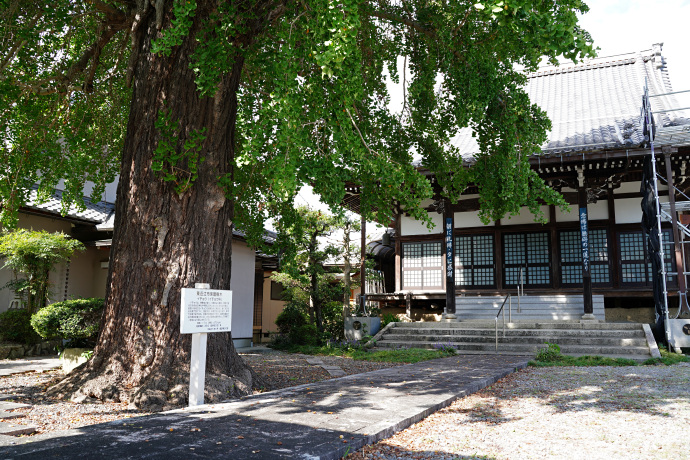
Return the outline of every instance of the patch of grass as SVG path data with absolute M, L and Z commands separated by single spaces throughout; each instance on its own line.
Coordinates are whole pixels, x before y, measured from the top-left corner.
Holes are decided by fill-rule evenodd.
M 536 367 L 576 366 L 578 367 L 599 366 L 635 366 L 639 364 L 632 359 L 620 358 L 613 358 L 598 356 L 584 356 L 576 357 L 564 355 L 560 355 L 559 357 L 546 361 L 533 360 L 529 362 L 529 365 Z
M 631 359 L 621 358 L 613 358 L 598 356 L 584 356 L 576 357 L 564 355 L 560 352 L 560 347 L 555 344 L 546 342 L 547 347 L 539 351 L 536 356 L 535 360 L 530 361 L 528 364 L 535 367 L 574 366 L 586 367 L 589 366 L 636 366 L 641 364 Z M 648 359 L 642 363 L 644 365 L 671 365 L 683 362 L 690 362 L 690 357 L 681 354 L 671 353 L 664 348 L 660 347 L 661 358 L 652 358 Z
M 382 350 L 371 350 L 360 347 L 327 345 L 325 346 L 292 346 L 281 349 L 286 352 L 313 355 L 340 356 L 347 357 L 357 360 L 384 362 L 415 363 L 422 361 L 446 357 L 454 355 L 455 349 L 452 353 L 447 350 L 436 350 L 415 348 Z
M 415 348 L 397 349 L 369 351 L 358 351 L 351 357 L 355 359 L 382 362 L 391 362 L 412 363 L 451 356 L 455 354 L 454 350 L 450 352 L 446 350 L 435 350 Z
M 659 365 L 657 364 L 671 365 L 683 362 L 690 362 L 690 357 L 684 354 L 672 353 L 666 349 L 660 346 L 659 350 L 662 358 L 651 358 L 643 362 L 644 365 Z

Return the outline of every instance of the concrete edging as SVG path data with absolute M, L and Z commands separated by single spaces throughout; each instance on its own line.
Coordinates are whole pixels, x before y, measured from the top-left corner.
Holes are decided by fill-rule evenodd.
M 657 344 L 650 327 L 648 323 L 642 323 L 642 326 L 652 358 L 661 358 L 660 352 L 658 348 Z

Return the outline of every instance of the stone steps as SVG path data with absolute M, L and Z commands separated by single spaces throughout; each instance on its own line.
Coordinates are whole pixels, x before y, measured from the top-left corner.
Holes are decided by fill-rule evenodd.
M 29 404 L 13 402 L 11 399 L 17 396 L 12 395 L 0 394 L 0 420 L 5 420 L 5 421 L 0 421 L 0 436 L 15 436 L 26 435 L 34 433 L 37 431 L 36 427 L 25 425 L 16 424 L 7 420 L 10 420 L 24 417 L 24 413 L 9 412 L 9 411 L 20 408 L 28 408 L 32 406 Z
M 12 423 L 4 422 L 0 422 L 0 435 L 11 436 L 16 436 L 32 434 L 36 432 L 37 428 L 32 426 L 22 425 L 17 425 Z
M 578 329 L 574 330 L 564 329 L 525 329 L 505 328 L 505 337 L 522 337 L 545 336 L 570 337 L 581 337 L 585 335 L 589 337 L 616 338 L 628 338 L 632 337 L 641 338 L 645 337 L 644 333 L 641 329 L 635 330 L 584 330 Z M 495 335 L 494 328 L 477 329 L 443 328 L 433 329 L 433 335 L 478 336 L 490 336 L 492 339 Z M 392 334 L 412 336 L 424 336 L 432 333 L 430 328 L 397 328 Z M 499 327 L 498 330 L 499 336 L 503 336 L 503 329 Z
M 615 353 L 610 352 L 613 347 L 605 346 L 560 345 L 562 353 L 566 355 L 591 355 L 608 356 L 612 354 L 619 356 L 638 356 L 646 359 L 651 357 L 647 347 L 640 347 L 628 346 L 617 348 Z M 408 341 L 385 341 L 383 342 L 377 342 L 376 346 L 380 348 L 406 348 L 410 347 L 432 349 L 441 344 L 451 346 L 457 349 L 460 354 L 466 351 L 480 351 L 488 353 L 496 352 L 495 343 L 437 342 L 418 342 L 412 343 Z M 499 338 L 498 350 L 503 352 L 510 353 L 526 354 L 530 353 L 535 354 L 541 349 L 546 348 L 546 344 L 528 344 L 514 343 L 510 344 L 502 343 Z
M 512 296 L 510 302 L 504 305 L 506 319 L 508 316 L 508 310 L 512 309 L 512 319 L 531 320 L 578 320 L 582 317 L 584 309 L 583 295 L 567 294 L 565 295 L 527 295 L 519 297 L 520 313 L 518 313 L 518 296 Z M 505 296 L 462 296 L 456 298 L 456 316 L 461 320 L 484 319 L 491 319 L 495 318 L 506 298 Z M 593 314 L 599 318 L 604 318 L 604 297 L 600 295 L 593 295 Z
M 644 347 L 648 346 L 644 337 L 628 338 L 620 338 L 598 337 L 594 338 L 580 337 L 561 337 L 557 335 L 521 336 L 509 336 L 503 337 L 499 331 L 498 339 L 500 344 L 533 344 L 542 345 L 547 341 L 552 343 L 556 343 L 560 346 L 569 345 L 581 345 L 607 347 L 626 347 L 631 346 Z M 391 334 L 385 337 L 386 341 L 422 343 L 434 342 L 435 343 L 495 343 L 495 336 L 461 335 L 437 335 L 429 336 L 398 334 Z
M 503 327 L 499 323 L 498 336 L 498 352 L 514 354 L 534 354 L 546 347 L 546 342 L 558 344 L 563 354 L 576 356 L 583 355 L 597 355 L 611 357 L 627 357 L 638 360 L 644 360 L 651 357 L 649 340 L 641 324 L 628 323 L 569 322 L 521 322 L 507 323 L 504 336 Z M 462 321 L 456 322 L 422 323 L 395 323 L 376 338 L 376 346 L 380 348 L 398 348 L 405 347 L 434 348 L 442 344 L 454 347 L 461 353 L 496 353 L 495 321 Z
M 578 319 L 577 321 L 520 321 L 506 322 L 505 329 L 562 329 L 575 330 L 579 329 L 586 330 L 640 330 L 640 324 L 634 323 L 582 322 Z M 489 321 L 465 321 L 443 322 L 399 322 L 395 323 L 395 327 L 404 328 L 427 328 L 478 329 L 489 329 L 493 330 L 495 326 L 495 320 Z M 498 323 L 500 329 L 503 327 L 500 319 Z

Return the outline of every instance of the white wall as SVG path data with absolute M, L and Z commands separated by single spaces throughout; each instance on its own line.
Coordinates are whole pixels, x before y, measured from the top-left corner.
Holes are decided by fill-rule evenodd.
M 608 200 L 600 200 L 595 203 L 591 203 L 587 205 L 588 217 L 589 220 L 603 220 L 608 219 L 609 215 L 608 210 Z M 577 212 L 574 213 L 577 214 Z
M 245 243 L 234 240 L 232 250 L 231 283 L 231 287 L 233 299 L 232 322 L 231 328 L 232 336 L 236 346 L 249 346 L 251 342 L 253 333 L 253 315 L 254 293 L 255 267 L 255 252 L 248 247 Z
M 531 213 L 527 207 L 522 207 L 519 214 L 516 216 L 507 216 L 501 219 L 501 225 L 519 225 L 532 224 L 536 223 L 535 220 L 535 216 Z M 547 223 L 549 220 L 549 206 L 541 206 L 540 208 L 543 213 Z
M 622 224 L 627 223 L 640 223 L 642 218 L 641 203 L 642 196 L 634 198 L 619 199 L 614 202 L 616 218 L 616 223 Z M 668 202 L 668 196 L 660 196 L 660 202 Z
M 470 212 L 458 212 L 454 213 L 454 222 L 455 228 L 468 228 L 485 226 L 479 218 L 477 211 L 472 211 Z M 490 222 L 487 226 L 495 226 L 495 222 Z
M 437 234 L 443 232 L 443 216 L 435 212 L 430 212 L 429 216 L 434 224 L 435 225 L 432 229 L 428 229 L 424 223 L 409 216 L 401 216 L 401 236 L 410 235 L 420 235 Z
M 571 204 L 569 207 L 569 212 L 564 212 L 558 207 L 556 207 L 555 214 L 556 222 L 575 222 L 579 221 L 578 208 L 577 204 Z

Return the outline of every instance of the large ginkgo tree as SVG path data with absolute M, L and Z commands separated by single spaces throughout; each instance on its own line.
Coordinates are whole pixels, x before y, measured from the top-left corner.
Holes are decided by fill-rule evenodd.
M 580 0 L 455 1 L 451 0 L 70 0 L 42 1 L 0 0 L 0 192 L 2 224 L 10 227 L 35 182 L 45 194 L 64 178 L 66 205 L 80 202 L 84 180 L 97 182 L 95 193 L 120 174 L 104 326 L 92 360 L 54 389 L 67 394 L 78 391 L 103 399 L 129 401 L 141 406 L 160 406 L 184 400 L 190 340 L 179 334 L 180 289 L 201 281 L 221 290 L 230 288 L 232 230 L 239 226 L 255 241 L 266 217 L 296 218 L 291 202 L 302 185 L 310 183 L 325 202 L 336 207 L 345 198 L 345 183 L 362 185 L 361 208 L 368 218 L 390 219 L 394 207 L 424 219 L 419 203 L 433 194 L 423 171 L 437 174 L 439 189 L 452 200 L 471 182 L 479 187 L 483 218 L 494 219 L 528 205 L 535 210 L 540 202 L 563 203 L 529 168 L 528 159 L 544 140 L 549 123 L 544 113 L 531 104 L 523 89 L 525 70 L 534 70 L 542 58 L 582 59 L 594 55 L 590 36 L 578 27 L 577 14 L 588 9 Z M 251 372 L 233 350 L 230 334 L 211 334 L 206 371 L 215 377 L 211 397 L 248 392 L 255 383 Z M 473 127 L 480 149 L 470 169 L 449 141 L 464 126 Z

